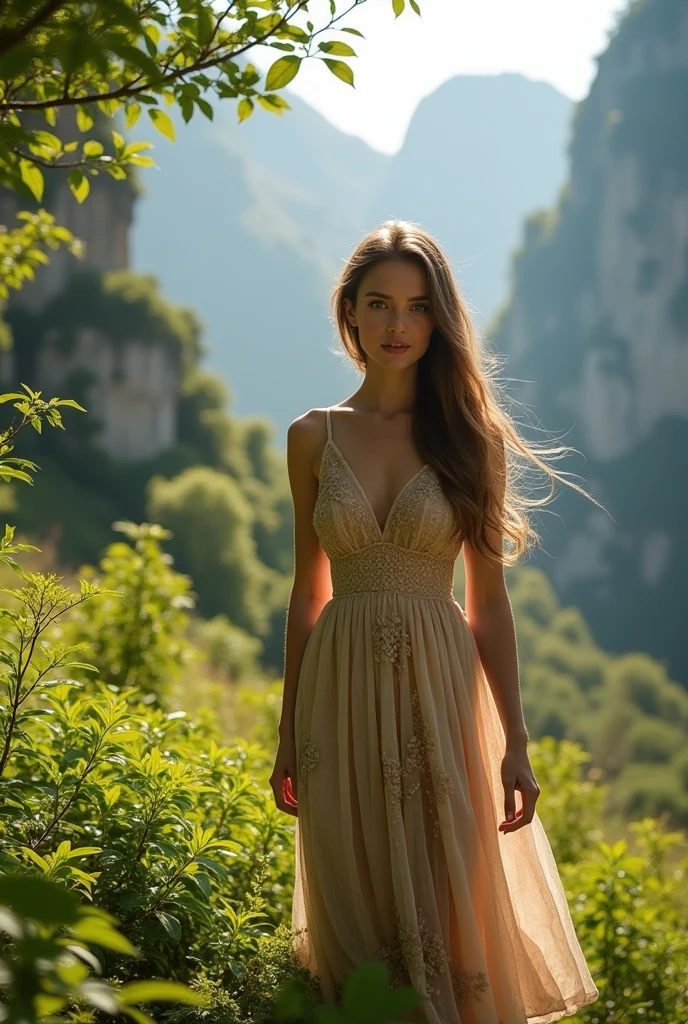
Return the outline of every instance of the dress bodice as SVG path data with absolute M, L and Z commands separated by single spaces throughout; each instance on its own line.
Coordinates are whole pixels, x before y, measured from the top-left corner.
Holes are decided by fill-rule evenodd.
M 360 483 L 332 438 L 330 412 L 327 408 L 328 436 L 321 462 L 318 493 L 313 514 L 313 525 L 321 544 L 331 563 L 334 593 L 368 590 L 419 588 L 417 592 L 432 596 L 448 596 L 447 584 L 462 545 L 462 535 L 457 528 L 452 504 L 443 492 L 437 472 L 427 463 L 402 487 L 393 504 L 382 530 Z

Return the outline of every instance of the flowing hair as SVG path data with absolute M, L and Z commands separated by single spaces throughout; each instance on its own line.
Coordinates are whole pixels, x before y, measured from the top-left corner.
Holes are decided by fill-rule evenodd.
M 558 480 L 575 489 L 603 508 L 586 490 L 565 478 L 568 473 L 554 471 L 546 462 L 546 458 L 561 458 L 575 449 L 565 445 L 548 446 L 521 438 L 513 419 L 500 403 L 503 382 L 499 380 L 500 362 L 496 354 L 488 352 L 479 344 L 466 302 L 459 289 L 446 253 L 436 239 L 416 223 L 392 218 L 363 236 L 339 273 L 331 297 L 331 308 L 345 352 L 358 370 L 365 373 L 367 357 L 359 342 L 358 328 L 350 324 L 345 314 L 344 299 L 348 297 L 355 306 L 361 277 L 377 262 L 391 259 L 410 260 L 426 271 L 431 310 L 435 323 L 427 351 L 419 361 L 413 421 L 413 439 L 422 458 L 435 468 L 443 489 L 454 508 L 457 525 L 465 540 L 481 554 L 494 556 L 504 565 L 514 565 L 540 538 L 530 521 L 529 510 L 550 503 Z M 519 487 L 520 480 L 534 464 L 550 478 L 549 494 L 539 498 L 528 497 Z M 489 537 L 490 528 L 507 541 L 508 550 L 497 550 Z

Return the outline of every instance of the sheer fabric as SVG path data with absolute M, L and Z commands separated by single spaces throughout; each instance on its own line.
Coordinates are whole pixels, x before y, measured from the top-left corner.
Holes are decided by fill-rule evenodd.
M 382 530 L 360 484 L 335 443 L 327 409 L 328 438 L 322 460 L 313 524 L 331 563 L 333 597 L 323 609 L 304 650 L 296 699 L 295 730 L 298 771 L 298 816 L 295 820 L 296 872 L 292 914 L 293 943 L 297 959 L 318 977 L 324 998 L 334 1003 L 348 974 L 365 960 L 382 959 L 388 964 L 392 984 L 411 984 L 427 996 L 412 1018 L 426 1024 L 546 1024 L 571 1014 L 599 997 L 577 939 L 551 847 L 537 813 L 530 825 L 506 835 L 498 831 L 505 802 L 500 770 L 505 748 L 504 732 L 465 613 L 452 596 L 453 575 L 462 540 L 434 469 L 426 464 L 400 491 Z

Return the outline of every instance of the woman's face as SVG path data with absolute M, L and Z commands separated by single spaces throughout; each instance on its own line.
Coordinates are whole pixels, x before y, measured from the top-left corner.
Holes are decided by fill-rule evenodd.
M 413 261 L 401 259 L 388 259 L 373 265 L 360 281 L 355 307 L 349 298 L 344 300 L 345 313 L 350 324 L 358 327 L 359 342 L 369 359 L 385 367 L 404 368 L 419 360 L 427 350 L 435 323 L 431 311 L 425 270 Z

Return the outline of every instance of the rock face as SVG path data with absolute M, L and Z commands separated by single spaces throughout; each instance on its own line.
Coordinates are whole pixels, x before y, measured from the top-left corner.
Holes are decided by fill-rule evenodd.
M 107 335 L 90 327 L 82 327 L 78 333 L 71 351 L 65 354 L 53 345 L 49 330 L 37 354 L 36 373 L 40 386 L 47 394 L 54 392 L 62 397 L 68 397 L 69 383 L 76 373 L 89 373 L 92 382 L 88 390 L 88 412 L 101 423 L 96 439 L 97 446 L 115 461 L 134 462 L 151 458 L 171 448 L 176 440 L 176 421 L 181 367 L 170 355 L 168 347 L 142 339 L 132 338 L 123 345 L 114 343 Z
M 65 176 L 54 175 L 48 182 L 44 204 L 60 223 L 85 243 L 85 258 L 80 262 L 63 249 L 51 254 L 51 259 L 21 291 L 12 294 L 8 312 L 9 322 L 17 309 L 35 322 L 35 351 L 28 384 L 50 396 L 69 397 L 70 382 L 80 378 L 90 380 L 85 397 L 91 427 L 96 420 L 101 426 L 93 438 L 94 444 L 116 461 L 133 462 L 147 459 L 169 449 L 176 441 L 176 411 L 181 379 L 181 360 L 175 356 L 174 349 L 143 330 L 133 330 L 130 338 L 115 337 L 105 322 L 97 329 L 88 323 L 74 326 L 67 339 L 50 324 L 50 314 L 42 315 L 67 292 L 76 275 L 88 269 L 105 273 L 129 269 L 129 232 L 132 222 L 135 191 L 128 182 L 116 181 L 103 174 L 91 179 L 91 192 L 86 202 L 80 205 L 69 190 Z M 0 189 L 0 221 L 12 228 L 16 211 L 32 207 L 22 196 Z M 4 383 L 17 382 L 17 353 L 4 353 L 0 373 Z M 66 125 L 60 129 L 65 137 L 78 137 L 77 130 Z
M 563 598 L 579 603 L 603 644 L 620 650 L 645 649 L 665 660 L 688 687 L 688 655 L 679 616 L 685 605 L 686 554 L 683 536 L 688 485 L 685 472 L 688 428 L 688 18 L 685 0 L 644 0 L 631 5 L 600 61 L 590 95 L 577 109 L 570 151 L 570 179 L 556 210 L 537 213 L 528 219 L 523 247 L 514 262 L 513 291 L 490 332 L 498 348 L 509 353 L 508 376 L 528 382 L 514 396 L 534 407 L 540 423 L 583 453 L 587 462 L 576 470 L 613 518 L 565 489 L 555 510 L 566 520 L 545 531 L 548 558 L 542 560 Z

